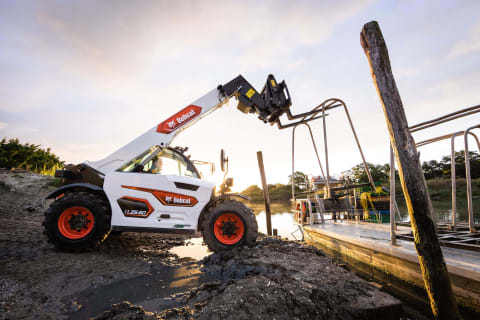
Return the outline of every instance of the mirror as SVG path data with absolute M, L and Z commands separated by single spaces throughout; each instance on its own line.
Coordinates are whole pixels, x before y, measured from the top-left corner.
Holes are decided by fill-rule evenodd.
M 227 162 L 228 164 L 228 159 L 225 154 L 225 152 L 222 148 L 221 150 L 220 157 L 220 161 L 221 171 L 224 172 L 225 172 L 226 166 Z

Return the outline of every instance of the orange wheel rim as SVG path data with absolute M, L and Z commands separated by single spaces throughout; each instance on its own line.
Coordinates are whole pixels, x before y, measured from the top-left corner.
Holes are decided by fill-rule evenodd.
M 84 207 L 70 207 L 62 212 L 59 217 L 58 222 L 58 229 L 61 235 L 69 239 L 79 239 L 84 237 L 89 234 L 92 230 L 94 225 L 94 217 L 90 210 Z
M 229 245 L 233 245 L 241 240 L 244 234 L 245 230 L 244 224 L 242 220 L 238 215 L 231 213 L 224 213 L 217 218 L 214 223 L 214 233 L 217 240 L 223 244 Z

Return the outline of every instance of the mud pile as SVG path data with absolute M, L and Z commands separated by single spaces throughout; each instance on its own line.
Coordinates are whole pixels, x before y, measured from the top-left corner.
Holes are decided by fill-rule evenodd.
M 203 271 L 216 276 L 218 280 L 203 284 L 199 287 L 173 297 L 178 303 L 180 307 L 166 310 L 156 314 L 149 313 L 140 308 L 124 303 L 114 306 L 111 310 L 99 315 L 96 319 L 129 319 L 133 311 L 136 319 L 285 319 L 401 319 L 403 313 L 401 303 L 397 300 L 339 266 L 317 249 L 298 243 L 265 237 L 253 248 L 237 248 L 232 251 L 213 254 L 203 260 Z
M 123 279 L 127 279 L 152 272 L 152 269 L 161 267 L 176 268 L 180 263 L 175 256 L 167 251 L 171 248 L 184 243 L 186 237 L 173 235 L 127 233 L 115 236 L 110 235 L 100 247 L 88 251 L 73 253 L 59 251 L 47 243 L 43 231 L 42 223 L 46 209 L 49 204 L 44 198 L 56 188 L 52 177 L 27 172 L 23 173 L 2 172 L 0 178 L 0 319 L 30 318 L 57 319 L 67 318 L 67 314 L 82 307 L 77 302 L 76 293 L 89 288 L 97 288 Z
M 72 253 L 55 250 L 43 235 L 42 223 L 48 203 L 44 199 L 55 187 L 52 178 L 31 173 L 0 173 L 0 319 L 34 318 L 49 319 L 84 319 L 97 315 L 96 319 L 324 319 L 400 319 L 403 313 L 400 302 L 347 271 L 316 249 L 299 243 L 265 237 L 261 237 L 255 247 L 246 247 L 210 255 L 201 261 L 181 259 L 168 249 L 185 243 L 186 237 L 173 235 L 126 233 L 115 236 L 110 235 L 101 246 L 87 251 Z M 135 304 L 121 302 L 127 299 Z

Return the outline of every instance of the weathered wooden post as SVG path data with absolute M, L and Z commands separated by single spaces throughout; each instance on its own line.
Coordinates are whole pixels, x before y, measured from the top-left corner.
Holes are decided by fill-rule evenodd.
M 411 221 L 415 244 L 423 276 L 426 291 L 428 295 L 434 317 L 440 319 L 460 319 L 460 317 L 453 293 L 449 276 L 436 233 L 436 229 L 433 220 L 433 210 L 413 137 L 409 131 L 403 105 L 392 72 L 386 45 L 379 26 L 375 20 L 364 25 L 361 34 L 361 43 L 370 64 L 372 76 L 381 101 L 389 132 L 391 145 L 394 149 L 398 167 L 400 179 Z
M 390 146 L 390 241 L 391 245 L 396 245 L 396 237 L 395 230 L 396 232 L 395 210 L 396 197 L 395 190 L 395 162 L 393 149 L 391 145 Z
M 263 156 L 261 151 L 257 151 L 257 158 L 259 166 L 262 183 L 262 187 L 263 189 L 265 206 L 266 216 L 267 233 L 270 237 L 272 234 L 271 216 L 270 205 L 270 201 L 267 182 L 266 181 L 264 166 L 263 161 Z

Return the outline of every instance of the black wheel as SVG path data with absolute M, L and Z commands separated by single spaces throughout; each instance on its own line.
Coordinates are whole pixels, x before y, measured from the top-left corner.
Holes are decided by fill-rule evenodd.
M 91 193 L 85 192 L 74 192 L 72 193 L 66 193 L 64 196 L 52 203 L 48 210 L 45 214 L 45 218 L 43 223 L 48 241 L 57 247 L 63 249 L 82 249 L 92 247 L 105 239 L 108 234 L 110 227 L 110 215 L 108 206 L 105 200 Z
M 202 224 L 202 234 L 205 242 L 210 250 L 215 252 L 220 251 L 229 250 L 235 247 L 246 245 L 253 246 L 256 240 L 258 228 L 255 216 L 251 210 L 241 202 L 233 200 L 223 201 L 214 206 L 207 212 Z

